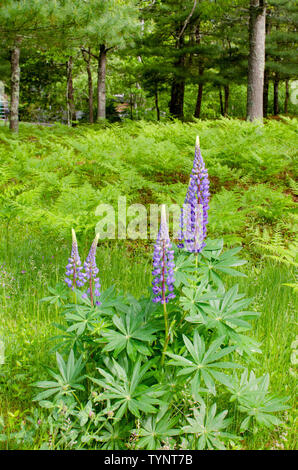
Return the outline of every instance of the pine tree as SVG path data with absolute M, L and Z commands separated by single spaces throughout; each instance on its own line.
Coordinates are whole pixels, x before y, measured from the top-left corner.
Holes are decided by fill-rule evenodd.
M 43 2 L 36 0 L 21 1 L 11 0 L 7 0 L 5 3 L 1 2 L 0 9 L 0 22 L 1 44 L 2 48 L 10 51 L 11 75 L 11 92 L 10 115 L 10 129 L 15 132 L 18 132 L 18 127 L 19 115 L 18 117 L 19 101 L 20 71 L 20 59 L 21 47 L 28 44 L 34 34 L 40 26 L 44 18 L 44 7 Z
M 11 82 L 10 127 L 12 131 L 18 132 L 19 122 L 20 69 L 20 55 L 22 49 L 31 50 L 41 46 L 48 47 L 51 43 L 55 44 L 60 39 L 66 40 L 67 32 L 75 22 L 75 18 L 74 14 L 75 6 L 74 2 L 67 0 L 60 1 L 48 0 L 45 2 L 42 0 L 6 0 L 6 2 L 0 4 L 0 22 L 1 46 L 5 49 L 10 51 L 11 73 Z
M 140 29 L 140 22 L 138 18 L 138 12 L 134 0 L 109 0 L 109 2 L 105 2 L 101 0 L 86 0 L 85 7 L 88 12 L 87 16 L 88 20 L 87 23 L 82 25 L 81 31 L 82 41 L 85 45 L 82 51 L 97 60 L 97 120 L 105 119 L 106 115 L 106 78 L 108 54 L 113 50 L 126 47 L 128 43 L 132 44 Z

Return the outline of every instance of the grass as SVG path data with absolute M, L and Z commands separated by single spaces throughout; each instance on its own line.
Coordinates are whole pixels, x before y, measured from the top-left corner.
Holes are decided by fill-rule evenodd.
M 240 242 L 245 245 L 244 256 L 249 260 L 244 269 L 248 277 L 239 281 L 241 291 L 254 298 L 254 305 L 261 313 L 261 317 L 254 325 L 252 333 L 261 343 L 263 352 L 256 367 L 258 373 L 270 372 L 272 392 L 290 396 L 290 410 L 284 414 L 285 426 L 272 431 L 259 430 L 246 436 L 241 443 L 241 448 L 256 449 L 280 448 L 295 449 L 295 365 L 291 363 L 291 345 L 295 338 L 297 300 L 292 289 L 282 284 L 293 282 L 294 274 L 293 269 L 263 257 L 264 253 L 250 243 L 256 235 L 261 236 L 264 230 L 278 232 L 285 247 L 294 236 L 293 195 L 289 182 L 293 175 L 294 153 L 293 123 L 269 123 L 255 143 L 257 154 L 261 155 L 267 142 L 270 149 L 269 134 L 275 128 L 278 148 L 271 152 L 272 167 L 270 167 L 270 151 L 266 150 L 263 159 L 268 167 L 262 173 L 250 163 L 254 152 L 248 145 L 252 142 L 257 128 L 244 123 L 220 121 L 189 125 L 177 123 L 157 126 L 153 124 L 134 124 L 122 128 L 117 126 L 104 130 L 94 129 L 34 129 L 30 126 L 21 129 L 20 137 L 11 137 L 6 130 L 1 129 L 0 142 L 5 153 L 0 154 L 0 169 L 7 179 L 2 181 L 2 194 L 0 238 L 0 263 L 4 263 L 15 279 L 5 291 L 0 286 L 0 336 L 5 340 L 5 363 L 0 366 L 0 413 L 5 419 L 7 432 L 13 432 L 35 406 L 31 400 L 34 393 L 30 384 L 43 378 L 42 364 L 53 365 L 54 359 L 48 339 L 57 332 L 52 323 L 59 320 L 57 309 L 39 301 L 48 294 L 47 288 L 62 280 L 70 248 L 69 225 L 77 226 L 82 248 L 82 259 L 88 252 L 94 206 L 98 195 L 123 193 L 123 187 L 131 186 L 131 178 L 138 178 L 131 190 L 131 200 L 146 196 L 146 202 L 157 202 L 174 194 L 173 188 L 179 188 L 179 194 L 185 190 L 184 176 L 188 173 L 191 160 L 191 145 L 197 132 L 205 136 L 203 149 L 210 164 L 213 198 L 209 231 L 211 237 L 224 236 L 229 245 Z M 97 259 L 103 289 L 113 284 L 119 289 L 138 297 L 146 293 L 151 281 L 151 242 L 111 241 L 99 244 Z M 38 448 L 45 436 L 40 435 L 30 444 L 16 444 L 13 439 L 3 445 L 9 448 Z M 82 197 L 78 202 L 71 201 L 70 209 L 64 201 L 70 187 L 72 197 L 78 188 Z M 242 149 L 230 134 L 238 129 L 247 146 Z M 77 185 L 63 187 L 63 178 L 72 177 L 80 178 Z M 37 213 L 42 206 L 42 216 L 34 217 L 29 225 L 27 218 L 35 208 Z M 73 162 L 74 154 L 77 161 L 90 160 L 86 168 Z M 15 212 L 9 212 L 11 200 L 20 204 Z M 291 134 L 291 139 L 285 144 L 282 138 L 284 132 Z M 147 191 L 139 192 L 140 177 Z M 39 183 L 41 193 L 31 198 Z M 86 199 L 82 190 L 87 180 Z M 93 158 L 97 162 L 93 168 L 89 165 Z M 153 162 L 146 161 L 153 151 Z M 240 161 L 246 152 L 251 157 Z M 116 145 L 115 153 L 111 153 L 112 143 Z M 119 151 L 125 135 L 127 141 Z M 125 168 L 122 173 L 118 171 L 122 164 Z M 48 202 L 41 202 L 45 194 Z M 58 148 L 66 160 L 61 159 Z M 8 171 L 5 159 L 10 162 Z M 183 158 L 188 162 L 184 169 Z M 144 153 L 138 160 L 142 148 Z

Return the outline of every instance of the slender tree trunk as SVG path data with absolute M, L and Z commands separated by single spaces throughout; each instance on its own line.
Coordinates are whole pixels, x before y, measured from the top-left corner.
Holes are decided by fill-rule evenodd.
M 76 120 L 75 106 L 74 99 L 73 77 L 73 60 L 72 56 L 70 56 L 67 63 L 67 101 L 68 121 L 68 125 L 71 125 L 74 120 Z
M 269 71 L 267 67 L 266 68 L 266 63 L 268 59 L 268 53 L 266 53 L 266 47 L 265 50 L 265 65 L 264 74 L 263 95 L 263 117 L 266 118 L 268 114 L 268 104 L 269 84 Z M 270 21 L 268 15 L 266 15 L 265 22 L 265 32 L 266 36 L 270 33 L 271 27 Z
M 224 116 L 227 116 L 228 114 L 229 98 L 230 88 L 229 90 L 229 85 L 225 85 L 224 88 Z
M 82 52 L 83 58 L 86 64 L 86 68 L 88 79 L 88 94 L 89 114 L 89 122 L 92 124 L 94 122 L 93 109 L 93 84 L 91 66 L 91 48 L 89 47 L 87 52 L 86 50 L 82 48 L 81 50 Z M 85 51 L 86 53 L 88 55 L 85 55 Z
M 89 62 L 87 66 L 88 82 L 88 94 L 89 112 L 89 122 L 92 124 L 94 121 L 93 108 L 93 85 L 91 69 L 90 62 Z
M 273 105 L 274 111 L 274 115 L 278 115 L 279 113 L 279 104 L 278 100 L 279 82 L 279 78 L 277 75 L 274 80 L 274 107 Z
M 199 81 L 197 97 L 194 115 L 194 117 L 199 118 L 200 118 L 201 109 L 203 92 L 203 88 L 202 77 L 204 73 L 204 66 L 202 58 L 199 56 L 198 65 Z M 197 25 L 196 25 L 194 33 L 195 37 L 195 41 L 197 45 L 200 45 L 201 41 L 200 24 L 200 19 Z
M 104 44 L 100 45 L 98 64 L 98 70 L 97 93 L 97 121 L 99 121 L 106 118 L 106 72 L 107 56 L 107 52 L 106 48 Z
M 130 119 L 133 120 L 133 95 L 130 91 Z
M 219 92 L 220 108 L 220 112 L 223 117 L 224 115 L 223 99 L 222 93 L 222 89 L 220 85 L 219 87 Z
M 159 103 L 158 94 L 158 90 L 156 87 L 155 94 L 155 105 L 157 116 L 157 121 L 160 121 L 160 114 Z
M 284 113 L 287 114 L 288 112 L 289 93 L 289 81 L 287 78 L 285 81 L 285 94 L 284 109 Z
M 263 91 L 264 79 L 265 57 L 265 28 L 266 8 L 263 0 L 250 0 L 249 38 L 248 78 L 247 93 L 247 120 L 252 121 L 256 119 L 263 120 Z
M 10 116 L 10 129 L 14 132 L 18 133 L 19 127 L 19 100 L 20 78 L 20 65 L 19 67 L 20 51 L 19 44 L 14 46 L 14 47 L 11 53 L 11 93 Z
M 266 118 L 268 114 L 268 103 L 269 85 L 269 73 L 267 69 L 265 69 L 264 77 L 263 96 L 263 117 Z

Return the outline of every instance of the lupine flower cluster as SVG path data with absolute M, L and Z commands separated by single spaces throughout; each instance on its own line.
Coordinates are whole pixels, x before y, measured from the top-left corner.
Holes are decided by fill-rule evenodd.
M 205 245 L 204 240 L 206 236 L 208 219 L 209 199 L 209 184 L 208 173 L 201 155 L 199 140 L 197 136 L 195 150 L 195 154 L 192 172 L 191 172 L 189 185 L 184 205 L 181 211 L 180 228 L 180 232 L 178 237 L 180 242 L 178 246 L 182 248 L 183 247 L 188 251 L 194 253 L 199 253 Z
M 174 252 L 172 249 L 172 245 L 169 238 L 169 233 L 166 218 L 165 206 L 163 204 L 161 214 L 161 223 L 160 228 L 154 249 L 153 260 L 153 272 L 152 270 L 153 280 L 152 282 L 154 295 L 153 302 L 160 302 L 163 304 L 167 303 L 169 300 L 175 298 L 174 289 Z
M 85 281 L 84 273 L 82 272 L 83 268 L 81 265 L 81 262 L 78 250 L 78 245 L 75 232 L 72 228 L 72 249 L 70 258 L 68 259 L 69 263 L 66 267 L 66 276 L 65 281 L 68 286 L 73 289 L 76 287 L 81 287 L 84 285 Z
M 94 240 L 92 244 L 88 255 L 86 260 L 84 264 L 85 275 L 86 281 L 88 285 L 88 289 L 86 294 L 85 292 L 82 297 L 87 297 L 87 293 L 91 296 L 90 297 L 92 306 L 94 302 L 94 297 L 100 297 L 100 290 L 101 286 L 97 275 L 99 271 L 96 264 L 96 251 L 98 239 L 99 235 L 97 235 Z M 99 300 L 96 300 L 96 306 L 101 304 Z M 94 291 L 93 288 L 93 282 L 94 284 Z
M 101 296 L 100 291 L 101 286 L 97 275 L 99 271 L 96 265 L 96 254 L 97 244 L 99 236 L 97 234 L 92 244 L 86 260 L 82 266 L 78 250 L 78 246 L 75 231 L 72 229 L 72 249 L 68 264 L 66 267 L 66 275 L 65 282 L 73 291 L 75 287 L 82 287 L 87 283 L 88 287 L 86 292 L 82 294 L 82 298 L 87 298 L 89 293 L 92 306 L 93 304 L 99 305 L 102 303 L 97 299 Z
M 183 248 L 192 253 L 199 253 L 205 245 L 204 240 L 206 236 L 208 219 L 209 199 L 210 198 L 208 173 L 201 155 L 199 140 L 197 136 L 195 151 L 195 155 L 188 189 L 183 207 L 181 211 L 179 241 L 178 247 Z M 175 297 L 174 290 L 174 254 L 170 240 L 169 235 L 165 212 L 165 207 L 163 204 L 162 209 L 161 224 L 160 229 L 154 249 L 153 260 L 153 269 L 152 273 L 153 277 L 153 292 L 154 296 L 153 301 L 164 303 Z

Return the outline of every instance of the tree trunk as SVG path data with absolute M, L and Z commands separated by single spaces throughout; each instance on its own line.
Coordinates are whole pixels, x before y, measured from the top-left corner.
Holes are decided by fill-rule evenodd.
M 71 123 L 76 120 L 75 106 L 74 99 L 73 78 L 72 72 L 73 70 L 73 60 L 72 56 L 70 56 L 67 63 L 67 103 L 68 121 L 68 125 L 69 125 L 73 124 Z
M 179 78 L 174 76 L 171 89 L 171 98 L 169 106 L 169 110 L 171 115 L 175 118 L 183 119 L 184 115 L 183 109 L 184 105 L 184 99 L 185 83 L 184 79 Z
M 229 91 L 230 93 L 229 85 L 225 85 L 224 88 L 224 116 L 227 116 L 228 114 L 229 98 Z
M 274 80 L 274 107 L 273 105 L 274 111 L 274 115 L 278 115 L 279 113 L 278 93 L 279 87 L 279 79 L 277 75 Z
M 263 0 L 250 0 L 249 38 L 248 78 L 247 93 L 247 120 L 252 121 L 256 119 L 263 120 L 263 91 L 264 79 L 265 57 L 265 28 L 266 8 Z
M 16 44 L 11 53 L 11 93 L 10 116 L 10 129 L 14 132 L 18 133 L 19 127 L 19 100 L 20 78 L 20 68 L 19 64 L 20 54 L 20 48 Z
M 185 78 L 181 74 L 184 68 L 185 64 L 185 55 L 181 54 L 179 58 L 175 63 L 175 67 L 177 71 L 173 78 L 171 90 L 171 97 L 169 105 L 169 110 L 171 115 L 175 118 L 183 119 L 184 115 L 183 111 L 184 103 L 185 82 Z M 183 38 L 178 38 L 176 45 L 176 49 L 181 49 L 183 45 Z
M 160 112 L 159 105 L 158 94 L 158 90 L 156 87 L 155 94 L 155 105 L 157 116 L 157 121 L 160 121 Z
M 99 121 L 106 118 L 106 70 L 107 56 L 107 52 L 106 48 L 104 44 L 100 45 L 98 64 L 98 70 L 97 93 L 97 121 Z
M 284 109 L 284 113 L 287 114 L 288 112 L 289 93 L 289 81 L 287 78 L 285 81 L 285 94 Z
M 263 96 L 263 117 L 266 118 L 268 114 L 268 103 L 269 85 L 269 73 L 267 69 L 265 69 L 264 76 Z
M 133 120 L 133 95 L 130 90 L 130 119 Z
M 198 91 L 194 116 L 195 117 L 199 119 L 200 118 L 201 108 L 202 101 L 203 87 L 203 83 L 199 83 L 198 87 Z
M 269 71 L 267 67 L 266 68 L 266 63 L 268 59 L 268 55 L 266 52 L 266 47 L 265 50 L 265 63 L 264 74 L 263 95 L 263 117 L 266 118 L 268 114 L 268 104 L 269 84 Z M 265 32 L 266 36 L 270 33 L 271 27 L 270 19 L 269 19 L 268 15 L 266 15 L 265 22 Z
M 91 68 L 91 50 L 89 46 L 86 56 L 85 53 L 86 52 L 82 47 L 82 52 L 83 58 L 86 63 L 86 67 L 88 79 L 88 94 L 89 114 L 89 122 L 92 124 L 94 122 L 93 109 L 93 84 Z
M 219 92 L 220 108 L 220 112 L 223 117 L 224 114 L 223 99 L 222 94 L 222 90 L 220 85 L 219 87 Z
M 197 97 L 194 115 L 194 117 L 199 118 L 200 118 L 202 100 L 203 90 L 203 85 L 202 80 L 201 80 L 204 73 L 204 66 L 203 61 L 200 55 L 199 56 L 198 65 L 199 81 Z M 195 27 L 194 36 L 195 34 L 195 41 L 197 45 L 201 45 L 200 21 L 200 19 L 198 23 Z

